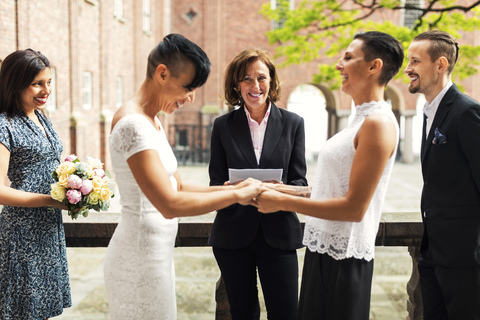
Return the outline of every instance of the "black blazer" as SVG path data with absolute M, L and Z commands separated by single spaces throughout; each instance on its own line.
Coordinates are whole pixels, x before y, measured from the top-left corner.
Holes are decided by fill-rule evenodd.
M 462 267 L 480 265 L 480 104 L 469 97 L 459 92 L 458 88 L 454 84 L 446 93 L 439 106 L 427 139 L 422 142 L 422 149 L 421 160 L 424 183 L 421 202 L 422 217 L 424 224 L 424 233 L 421 248 L 421 261 L 428 261 L 436 265 L 446 267 Z M 446 138 L 446 144 L 433 144 L 435 128 L 439 128 Z
M 214 123 L 211 141 L 211 158 L 209 166 L 210 185 L 222 185 L 229 180 L 228 169 L 266 168 L 275 169 L 283 168 L 282 180 L 284 184 L 306 186 L 305 134 L 303 118 L 293 113 L 279 108 L 271 102 L 271 109 L 265 134 L 263 147 L 259 165 L 257 163 L 246 115 L 243 107 L 217 118 Z M 253 241 L 261 227 L 267 242 L 273 247 L 285 250 L 292 250 L 302 247 L 302 239 L 303 235 L 300 223 L 296 213 L 283 211 L 266 215 L 259 213 L 254 206 L 243 206 L 238 203 L 217 211 L 209 239 L 209 245 L 227 249 L 235 249 L 245 247 Z

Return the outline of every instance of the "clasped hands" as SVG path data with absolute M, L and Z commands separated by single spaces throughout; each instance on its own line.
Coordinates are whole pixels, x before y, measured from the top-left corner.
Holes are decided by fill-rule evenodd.
M 276 191 L 278 186 L 284 183 L 268 182 L 264 182 L 251 178 L 249 178 L 234 185 L 238 192 L 241 200 L 237 202 L 243 206 L 250 205 L 257 207 L 259 212 L 266 213 L 275 212 L 281 210 L 280 203 L 283 196 L 281 192 Z M 230 185 L 228 180 L 224 185 Z

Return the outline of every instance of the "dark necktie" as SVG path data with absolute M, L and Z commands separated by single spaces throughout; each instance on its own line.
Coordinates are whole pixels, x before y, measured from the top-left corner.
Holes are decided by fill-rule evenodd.
M 421 156 L 423 159 L 425 149 L 426 139 L 426 127 L 427 117 L 424 113 L 423 116 L 424 114 L 422 135 L 421 148 Z

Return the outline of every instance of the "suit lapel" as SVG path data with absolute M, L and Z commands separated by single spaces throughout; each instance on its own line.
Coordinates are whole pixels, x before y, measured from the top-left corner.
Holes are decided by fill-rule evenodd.
M 454 83 L 450 89 L 449 89 L 440 103 L 438 108 L 427 138 L 425 144 L 424 151 L 422 155 L 422 163 L 432 143 L 434 136 L 435 128 L 439 128 L 445 119 L 450 110 L 450 106 L 451 106 L 458 91 L 458 90 Z
M 285 120 L 276 106 L 271 102 L 271 109 L 267 124 L 260 161 L 259 167 L 263 168 L 270 158 L 278 143 L 280 139 L 282 132 L 284 128 Z
M 242 153 L 245 157 L 252 168 L 258 168 L 258 166 L 254 150 L 251 136 L 246 115 L 243 107 L 239 108 L 229 120 L 229 126 L 233 139 Z

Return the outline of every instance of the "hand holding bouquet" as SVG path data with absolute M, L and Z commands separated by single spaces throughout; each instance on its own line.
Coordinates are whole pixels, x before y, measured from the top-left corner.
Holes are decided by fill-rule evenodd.
M 67 206 L 69 215 L 75 220 L 79 215 L 88 216 L 89 208 L 98 211 L 107 211 L 110 205 L 110 200 L 114 195 L 110 189 L 110 181 L 111 177 L 108 171 L 104 171 L 102 162 L 98 159 L 87 157 L 87 162 L 82 162 L 74 155 L 70 155 L 66 157 L 65 162 L 61 163 L 56 170 L 52 172 L 52 176 L 57 183 L 51 184 L 51 197 Z

